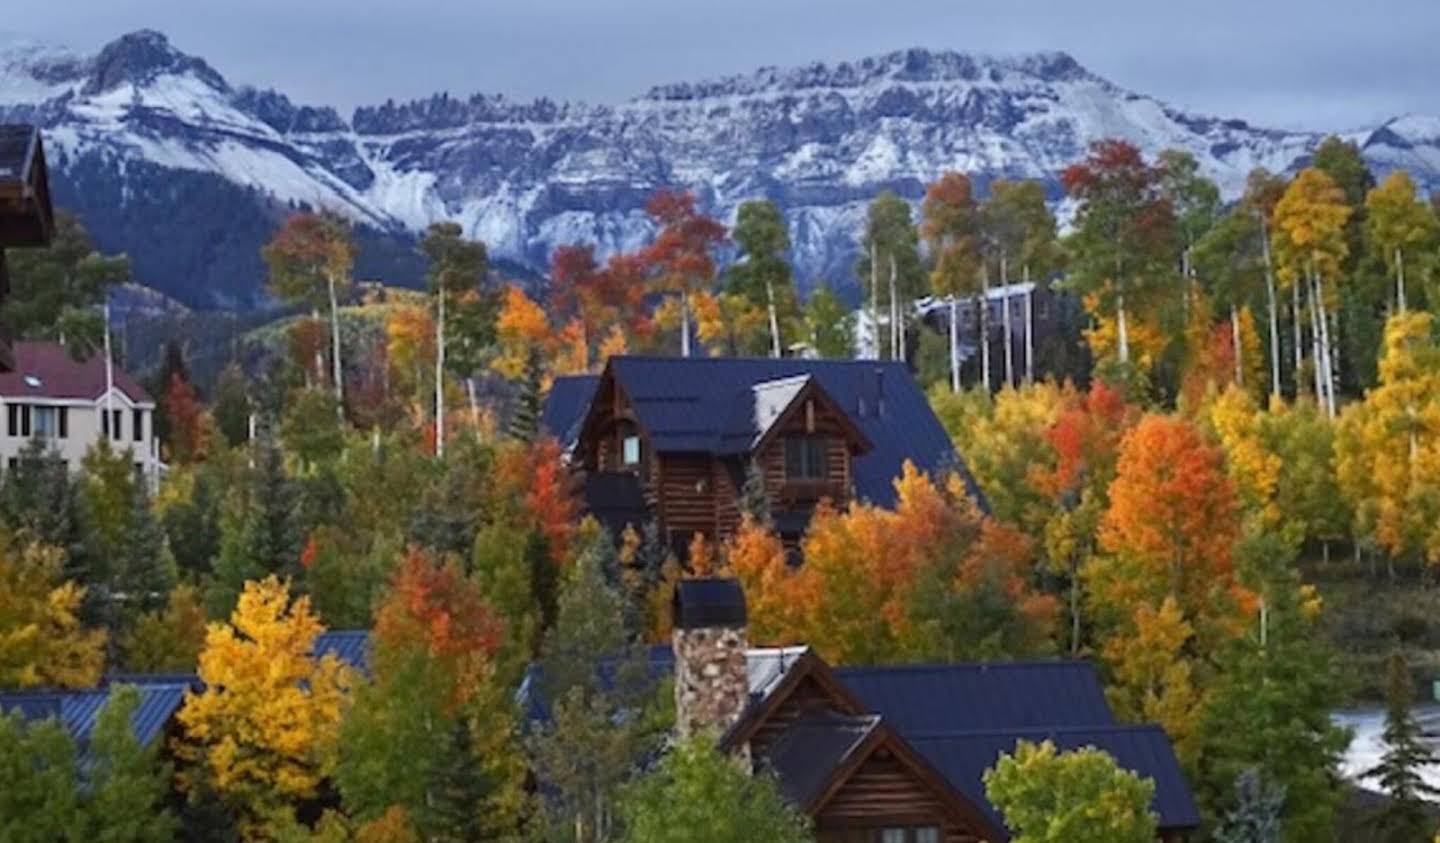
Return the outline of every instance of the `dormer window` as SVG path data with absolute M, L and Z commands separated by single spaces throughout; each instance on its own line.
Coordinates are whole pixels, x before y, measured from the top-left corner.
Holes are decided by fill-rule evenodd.
M 622 464 L 627 467 L 637 467 L 641 461 L 641 443 L 639 435 L 633 433 L 622 437 L 621 452 Z
M 827 457 L 827 441 L 824 437 L 809 435 L 788 437 L 784 440 L 785 458 L 785 472 L 787 481 L 796 482 L 811 482 L 825 480 L 828 472 Z

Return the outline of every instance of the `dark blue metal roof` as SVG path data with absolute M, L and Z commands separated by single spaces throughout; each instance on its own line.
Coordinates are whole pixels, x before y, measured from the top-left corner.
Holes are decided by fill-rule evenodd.
M 835 675 L 868 707 L 904 736 L 912 732 L 1107 726 L 1115 724 L 1094 666 L 1083 661 L 1031 661 L 930 665 L 834 668 Z
M 1151 808 L 1158 816 L 1161 830 L 1189 829 L 1199 826 L 1198 810 L 1167 736 L 1158 725 L 1066 729 L 1003 730 L 955 733 L 916 733 L 904 735 L 905 739 L 976 805 L 986 812 L 998 827 L 1004 828 L 1003 818 L 985 797 L 982 777 L 985 771 L 994 765 L 1002 753 L 1013 753 L 1017 742 L 1022 739 L 1034 743 L 1049 740 L 1061 751 L 1093 747 L 1109 753 L 1121 767 L 1156 782 Z
M 567 451 L 578 435 L 578 429 L 590 404 L 600 379 L 598 375 L 574 375 L 555 378 L 543 406 L 539 426 L 541 431 L 557 439 Z
M 0 693 L 0 711 L 19 711 L 26 720 L 57 717 L 81 749 L 81 763 L 85 762 L 89 742 L 101 712 L 115 688 L 133 685 L 139 692 L 139 703 L 131 718 L 132 729 L 139 742 L 147 745 L 160 737 L 170 719 L 182 704 L 185 692 L 194 686 L 191 682 L 176 682 L 167 677 L 160 681 L 149 681 L 142 677 L 123 683 L 112 683 L 100 688 L 70 691 L 16 692 Z
M 847 716 L 824 711 L 817 711 L 802 716 L 790 725 L 769 749 L 764 761 L 768 770 L 774 774 L 782 793 L 796 804 L 806 806 L 820 794 L 821 790 L 831 777 L 833 770 L 861 745 L 879 725 L 881 718 L 876 715 Z
M 818 360 L 795 358 L 703 358 L 612 356 L 607 367 L 631 400 L 636 415 L 656 451 L 731 454 L 751 427 L 737 433 L 736 418 L 754 418 L 757 386 L 808 375 L 835 403 L 873 446 L 855 462 L 855 486 L 858 497 L 886 507 L 895 503 L 893 483 L 907 459 L 929 474 L 952 468 L 960 471 L 975 498 L 984 506 L 983 499 L 927 400 L 903 362 L 866 360 Z M 588 377 L 557 379 L 542 413 L 543 426 L 568 447 L 573 444 L 599 379 Z
M 321 633 L 315 640 L 314 653 L 318 658 L 333 653 L 343 662 L 352 668 L 363 672 L 368 669 L 368 640 L 369 632 L 364 630 L 340 630 Z

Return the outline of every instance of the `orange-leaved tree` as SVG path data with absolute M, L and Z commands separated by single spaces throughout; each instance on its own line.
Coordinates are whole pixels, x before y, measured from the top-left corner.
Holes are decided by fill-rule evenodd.
M 199 661 L 200 692 L 188 692 L 177 717 L 184 731 L 174 749 L 185 764 L 181 782 L 187 790 L 210 789 L 237 814 L 245 840 L 269 840 L 271 828 L 293 816 L 298 806 L 315 798 L 333 769 L 335 744 L 353 672 L 333 654 L 315 655 L 315 641 L 324 629 L 305 597 L 292 598 L 287 583 L 273 576 L 246 584 L 228 623 L 211 623 Z
M 1221 645 L 1238 634 L 1255 598 L 1238 581 L 1232 566 L 1232 548 L 1240 533 L 1235 493 L 1219 448 L 1210 444 L 1193 424 L 1179 416 L 1146 415 L 1124 438 L 1098 537 L 1103 554 L 1085 571 L 1093 613 L 1100 630 L 1100 647 L 1112 677 L 1110 697 L 1121 717 L 1160 721 L 1176 743 L 1182 760 L 1191 763 L 1199 756 L 1196 733 L 1205 672 Z

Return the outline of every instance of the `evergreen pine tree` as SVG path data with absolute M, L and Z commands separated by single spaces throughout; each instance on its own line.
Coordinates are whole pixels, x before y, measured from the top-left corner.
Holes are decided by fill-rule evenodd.
M 1426 798 L 1440 794 L 1440 790 L 1424 781 L 1422 771 L 1440 761 L 1423 740 L 1411 710 L 1414 699 L 1413 682 L 1408 665 L 1402 653 L 1396 649 L 1387 661 L 1386 719 L 1382 737 L 1385 749 L 1378 765 L 1363 775 L 1376 779 L 1388 797 L 1376 815 L 1377 839 L 1386 843 L 1408 843 L 1426 839 L 1433 830 L 1433 822 L 1429 816 Z
M 546 840 L 594 843 L 609 838 L 613 827 L 613 796 L 642 759 L 656 749 L 660 736 L 669 726 L 655 701 L 655 691 L 648 675 L 643 648 L 635 644 L 624 628 L 624 598 L 604 573 L 617 556 L 611 538 L 592 521 L 585 522 L 575 559 L 568 567 L 558 603 L 556 622 L 543 647 L 541 671 L 544 698 L 549 701 L 550 720 L 532 734 L 527 744 L 541 796 L 538 819 Z
M 538 350 L 532 349 L 520 385 L 520 392 L 516 400 L 508 428 L 509 435 L 516 439 L 527 442 L 533 441 L 538 432 L 541 409 L 543 402 L 541 383 L 542 373 Z
M 249 419 L 253 410 L 244 373 L 237 364 L 230 364 L 221 374 L 216 387 L 213 413 L 218 428 L 228 444 L 233 447 L 245 442 L 249 436 Z
M 183 382 L 190 383 L 190 372 L 180 345 L 175 339 L 165 342 L 161 365 L 152 377 L 146 382 L 146 387 L 152 395 L 162 398 L 169 394 L 174 380 L 177 376 Z M 153 417 L 153 432 L 162 444 L 170 445 L 172 437 L 172 422 L 166 400 L 158 400 Z
M 438 786 L 435 791 L 432 810 L 434 825 L 441 832 L 433 839 L 447 843 L 481 843 L 485 838 L 486 831 L 482 818 L 491 789 L 475 754 L 471 725 L 466 717 L 460 717 L 451 727 L 451 739 L 437 770 Z
M 74 486 L 64 460 L 40 439 L 33 439 L 22 448 L 14 466 L 5 471 L 3 482 L 0 486 L 0 515 L 8 525 L 45 544 L 70 549 L 79 539 Z M 71 578 L 83 579 L 83 571 L 67 571 Z
M 758 462 L 753 461 L 747 464 L 745 478 L 741 491 L 739 508 L 742 514 L 747 514 L 758 524 L 770 526 L 772 506 L 766 487 L 764 474 Z
M 254 466 L 249 472 L 243 487 L 231 493 L 221 518 L 219 551 L 214 566 L 214 575 L 206 595 L 207 610 L 215 617 L 228 615 L 246 582 L 272 574 L 293 578 L 298 574 L 302 539 L 297 521 L 298 493 L 295 483 L 287 474 L 281 450 L 267 435 L 252 443 Z
M 1234 804 L 1215 833 L 1216 843 L 1281 843 L 1282 816 L 1286 797 L 1284 786 L 1266 786 L 1256 768 L 1249 768 L 1236 779 Z

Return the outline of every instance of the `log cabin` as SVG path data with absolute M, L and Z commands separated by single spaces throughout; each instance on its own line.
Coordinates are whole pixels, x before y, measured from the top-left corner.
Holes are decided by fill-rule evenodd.
M 541 419 L 542 429 L 560 440 L 586 508 L 614 533 L 654 520 L 668 544 L 682 555 L 694 535 L 724 541 L 739 527 L 746 497 L 763 500 L 771 520 L 787 546 L 797 544 L 820 500 L 842 505 L 856 499 L 887 507 L 896 501 L 893 483 L 907 460 L 926 472 L 958 471 L 983 509 L 983 499 L 929 403 L 903 363 L 861 360 L 641 357 L 611 357 L 600 375 L 559 378 L 550 392 Z
M 1161 843 L 1180 843 L 1200 825 L 1198 810 L 1167 735 L 1156 725 L 1120 724 L 1112 714 L 1096 671 L 1088 662 L 1067 660 L 920 665 L 833 667 L 806 646 L 753 647 L 749 644 L 743 591 L 735 580 L 707 578 L 682 580 L 676 588 L 671 644 L 650 649 L 650 674 L 656 681 L 673 674 L 677 736 L 705 732 L 752 771 L 772 774 L 782 794 L 811 818 L 818 843 L 1003 843 L 1011 838 L 1001 815 L 986 797 L 982 775 L 1021 741 L 1051 741 L 1060 751 L 1094 747 L 1107 752 L 1119 766 L 1155 783 L 1151 806 Z M 548 718 L 539 669 L 532 667 L 520 689 L 520 702 L 531 723 Z
M 21 124 L 0 124 L 0 306 L 9 294 L 10 282 L 5 256 L 7 248 L 48 246 L 54 234 L 54 218 L 43 146 L 38 128 Z M 8 337 L 0 337 L 0 370 L 12 370 L 12 354 Z

